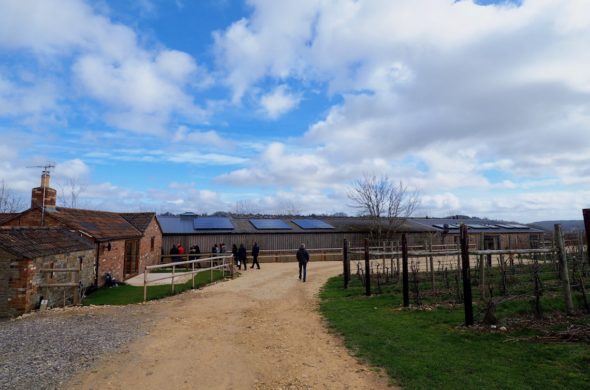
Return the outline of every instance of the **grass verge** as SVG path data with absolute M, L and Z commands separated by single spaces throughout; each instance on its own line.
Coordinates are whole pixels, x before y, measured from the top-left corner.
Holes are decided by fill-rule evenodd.
M 143 302 L 143 298 L 144 290 L 143 286 L 119 285 L 118 287 L 110 288 L 101 288 L 86 297 L 83 302 L 84 305 L 125 305 Z M 170 284 L 166 285 L 160 285 L 148 286 L 148 300 L 160 299 L 168 296 L 173 295 Z M 211 282 L 211 276 L 210 272 L 202 272 L 194 276 L 195 282 L 195 288 L 201 287 Z M 175 285 L 175 290 L 174 294 L 180 293 L 187 290 L 192 289 L 192 283 L 190 279 L 185 283 L 180 283 Z M 214 270 L 213 273 L 213 281 L 219 280 L 223 278 L 223 271 Z
M 467 329 L 461 326 L 463 321 L 462 306 L 435 307 L 431 311 L 400 309 L 401 295 L 393 289 L 378 296 L 364 297 L 364 290 L 357 279 L 347 291 L 342 288 L 342 277 L 334 277 L 322 288 L 320 309 L 333 330 L 343 336 L 346 346 L 362 359 L 372 365 L 384 368 L 393 382 L 407 389 L 533 389 L 547 388 L 558 389 L 590 389 L 590 346 L 586 343 L 535 342 L 532 329 L 523 329 L 516 333 L 491 332 L 486 330 Z

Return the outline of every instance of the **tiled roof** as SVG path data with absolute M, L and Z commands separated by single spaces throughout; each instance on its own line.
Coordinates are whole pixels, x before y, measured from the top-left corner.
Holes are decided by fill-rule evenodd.
M 260 234 L 270 233 L 277 234 L 308 233 L 343 233 L 366 232 L 370 231 L 372 222 L 370 219 L 361 217 L 305 217 L 283 216 L 273 216 L 272 219 L 279 219 L 291 228 L 283 230 L 263 229 L 256 229 L 250 222 L 251 217 L 239 216 L 230 217 L 234 229 L 221 231 L 211 230 L 195 230 L 193 221 L 197 216 L 193 214 L 187 214 L 178 216 L 157 216 L 163 234 L 247 234 L 251 233 Z M 303 229 L 291 221 L 295 219 L 318 219 L 332 225 L 335 229 Z M 433 228 L 415 223 L 411 219 L 407 219 L 397 230 L 401 232 L 433 232 L 437 230 Z
M 21 257 L 30 259 L 39 257 L 78 251 L 90 250 L 94 249 L 93 244 L 64 228 L 46 227 L 18 227 L 16 228 L 0 228 L 0 247 L 9 252 Z
M 119 213 L 122 217 L 130 223 L 138 230 L 143 233 L 144 233 L 147 228 L 152 220 L 155 216 L 155 213 L 151 212 L 144 212 L 140 213 Z
M 17 216 L 20 213 L 0 213 L 0 224 L 4 223 Z
M 143 234 L 118 213 L 92 210 L 73 209 L 58 207 L 54 210 L 48 210 L 48 214 L 60 220 L 70 227 L 88 234 L 99 241 L 129 238 L 139 238 Z

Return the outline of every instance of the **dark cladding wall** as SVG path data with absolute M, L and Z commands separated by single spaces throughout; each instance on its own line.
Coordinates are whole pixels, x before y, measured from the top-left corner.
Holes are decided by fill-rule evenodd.
M 299 234 L 279 233 L 267 233 L 265 234 L 213 234 L 179 235 L 163 235 L 162 250 L 167 254 L 174 243 L 180 242 L 187 250 L 194 245 L 199 245 L 201 252 L 209 252 L 214 244 L 224 243 L 227 251 L 231 251 L 232 244 L 240 245 L 242 242 L 249 250 L 255 241 L 258 243 L 262 250 L 286 250 L 297 249 L 301 243 L 305 243 L 307 247 L 311 249 L 322 248 L 342 248 L 344 238 L 349 240 L 353 246 L 361 246 L 366 235 L 357 233 L 303 233 Z
M 249 250 L 257 241 L 262 250 L 296 250 L 301 243 L 305 243 L 308 248 L 313 249 L 342 248 L 344 238 L 348 239 L 352 247 L 360 247 L 364 245 L 364 239 L 369 237 L 369 233 L 343 233 L 333 232 L 295 233 L 278 233 L 238 234 L 206 234 L 184 235 L 164 235 L 162 245 L 163 254 L 168 254 L 173 244 L 181 242 L 187 251 L 194 245 L 198 245 L 202 253 L 210 252 L 214 244 L 224 243 L 227 251 L 231 251 L 231 245 L 244 243 Z M 502 249 L 521 249 L 535 247 L 542 234 L 538 233 L 514 233 L 497 234 L 489 233 L 483 234 L 487 245 L 493 246 L 484 249 L 499 249 L 500 245 Z M 444 235 L 440 233 L 424 233 L 416 232 L 407 234 L 409 245 L 423 245 L 431 240 L 434 245 L 446 244 L 451 245 L 459 243 L 459 235 L 451 233 Z M 481 233 L 471 233 L 469 237 L 470 245 L 479 248 L 481 239 Z M 399 238 L 393 241 L 394 246 L 400 242 Z M 372 246 L 383 245 L 372 242 Z
M 187 250 L 194 245 L 198 245 L 202 253 L 209 252 L 214 244 L 224 243 L 227 251 L 231 251 L 232 243 L 238 245 L 242 243 L 250 250 L 254 242 L 257 242 L 262 250 L 295 250 L 299 247 L 301 243 L 305 243 L 307 248 L 314 249 L 342 248 L 344 239 L 348 239 L 351 247 L 360 247 L 364 245 L 364 239 L 369 237 L 367 233 L 318 232 L 308 233 L 276 233 L 240 234 L 206 234 L 184 235 L 164 235 L 163 238 L 162 248 L 165 254 L 169 253 L 170 249 L 174 243 L 181 243 Z M 408 240 L 411 245 L 423 242 L 429 235 L 428 233 L 408 233 Z

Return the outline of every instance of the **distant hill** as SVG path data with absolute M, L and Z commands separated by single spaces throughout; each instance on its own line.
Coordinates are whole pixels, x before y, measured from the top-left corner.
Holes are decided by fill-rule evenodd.
M 577 231 L 584 231 L 584 224 L 583 220 L 557 220 L 553 221 L 544 221 L 534 222 L 527 225 L 533 225 L 543 230 L 548 231 L 553 231 L 554 227 L 554 224 L 561 224 L 563 232 L 568 232 L 566 233 Z

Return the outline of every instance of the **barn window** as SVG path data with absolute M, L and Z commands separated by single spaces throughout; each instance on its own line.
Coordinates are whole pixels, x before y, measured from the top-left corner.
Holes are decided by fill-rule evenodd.
M 151 237 L 150 246 L 150 250 L 153 251 L 154 251 L 155 247 L 155 237 L 153 236 Z

